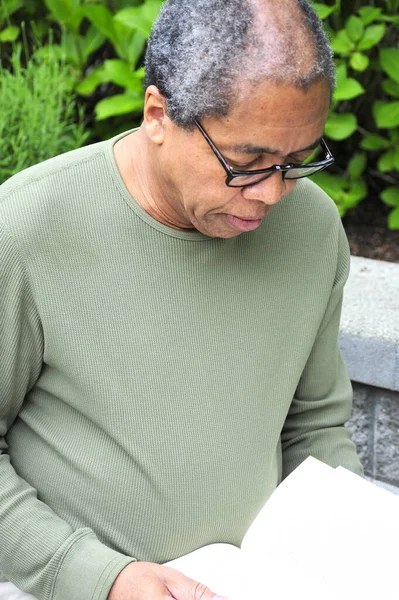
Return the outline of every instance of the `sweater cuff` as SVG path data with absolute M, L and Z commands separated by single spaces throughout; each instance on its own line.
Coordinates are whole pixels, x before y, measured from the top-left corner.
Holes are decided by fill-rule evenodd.
M 106 600 L 110 590 L 119 573 L 130 563 L 136 560 L 113 550 L 100 542 L 91 530 L 87 530 L 85 534 L 78 538 L 70 547 L 64 556 L 55 581 L 53 592 L 51 596 L 52 600 L 80 600 L 84 599 L 91 600 Z

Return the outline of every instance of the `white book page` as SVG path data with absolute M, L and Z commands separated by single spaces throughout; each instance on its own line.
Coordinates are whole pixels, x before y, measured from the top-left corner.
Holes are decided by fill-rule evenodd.
M 336 470 L 310 457 L 278 487 L 257 517 L 244 538 L 241 551 L 227 544 L 213 544 L 169 564 L 210 587 L 214 592 L 234 600 L 348 600 L 367 598 L 399 599 L 399 579 L 397 575 L 399 527 L 399 498 L 341 468 Z
M 173 567 L 192 579 L 205 584 L 214 592 L 223 596 L 230 597 L 235 591 L 239 585 L 239 580 L 242 574 L 241 550 L 233 545 L 221 543 L 217 543 L 203 547 L 175 560 L 165 563 L 165 566 Z
M 356 598 L 370 598 L 399 599 L 399 579 L 397 574 L 399 527 L 399 507 L 398 498 L 342 468 L 335 470 L 310 457 L 279 486 L 246 534 L 242 546 L 245 570 L 254 589 L 260 590 L 266 579 L 261 570 L 270 576 L 275 597 L 282 600 L 295 592 L 295 598 L 311 600 L 322 597 L 349 600 Z M 278 591 L 278 579 L 281 584 Z

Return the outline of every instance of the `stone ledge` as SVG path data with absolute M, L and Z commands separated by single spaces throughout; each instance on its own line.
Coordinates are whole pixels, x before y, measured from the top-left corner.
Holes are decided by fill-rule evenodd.
M 381 481 L 373 479 L 369 477 L 365 477 L 365 479 L 369 481 L 378 487 L 380 487 L 396 495 L 399 495 L 399 487 L 397 487 Z
M 340 347 L 352 380 L 382 388 L 399 391 L 399 264 L 351 256 L 351 272 L 345 290 L 341 322 Z
M 358 453 L 365 470 L 365 474 L 373 480 L 378 480 L 381 486 L 387 485 L 392 486 L 392 490 L 399 487 L 399 393 L 354 382 L 354 399 L 352 416 L 347 425 L 352 432 L 353 439 L 357 447 Z

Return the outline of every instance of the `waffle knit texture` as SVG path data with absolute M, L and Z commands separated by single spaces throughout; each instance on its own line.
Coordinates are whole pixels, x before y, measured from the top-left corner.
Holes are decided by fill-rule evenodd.
M 350 262 L 347 242 L 334 203 L 310 181 L 300 180 L 292 193 L 275 205 L 258 230 L 227 240 L 210 238 L 196 231 L 178 232 L 155 221 L 138 206 L 125 187 L 114 160 L 112 146 L 118 137 L 71 152 L 21 172 L 0 187 L 0 571 L 3 577 L 41 600 L 105 600 L 118 572 L 134 559 L 163 563 L 209 543 L 226 542 L 239 546 L 248 527 L 278 483 L 310 454 L 333 466 L 342 465 L 357 473 L 363 472 L 348 430 L 342 426 L 351 412 L 351 385 L 337 345 L 342 293 Z

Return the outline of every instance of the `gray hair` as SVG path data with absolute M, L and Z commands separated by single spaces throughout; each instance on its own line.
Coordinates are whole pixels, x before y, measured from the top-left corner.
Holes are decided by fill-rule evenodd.
M 145 86 L 155 85 L 166 99 L 167 113 L 174 123 L 186 129 L 192 129 L 194 120 L 208 116 L 219 117 L 228 115 L 231 105 L 248 83 L 254 85 L 265 78 L 278 84 L 287 83 L 306 90 L 315 82 L 325 79 L 332 93 L 335 87 L 335 71 L 333 55 L 321 21 L 307 0 L 255 0 L 188 0 L 167 0 L 153 28 L 148 44 L 145 61 L 146 71 Z M 260 10 L 259 1 L 263 4 Z

